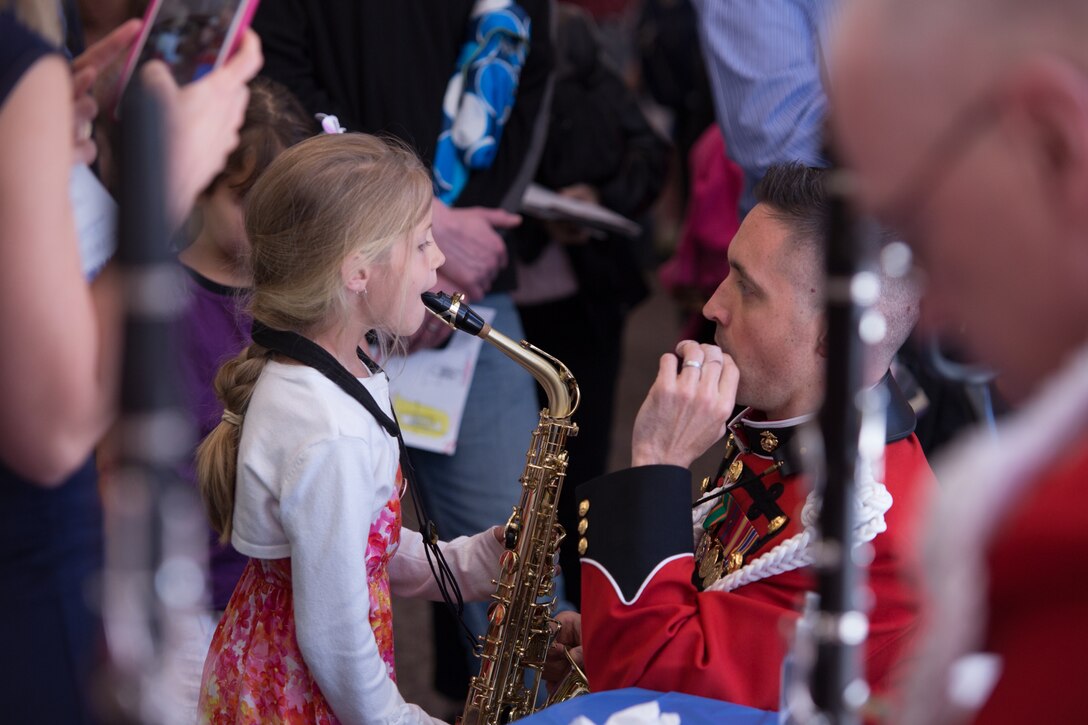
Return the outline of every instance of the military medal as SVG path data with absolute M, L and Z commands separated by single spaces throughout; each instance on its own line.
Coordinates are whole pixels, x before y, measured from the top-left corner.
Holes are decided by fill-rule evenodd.
M 730 464 L 726 478 L 726 483 L 731 484 L 736 483 L 739 479 L 743 472 L 743 463 L 739 457 Z
M 744 555 L 740 550 L 735 550 L 729 555 L 727 568 L 726 569 L 728 573 L 733 573 L 743 565 L 744 561 Z
M 699 575 L 705 579 L 716 569 L 720 572 L 724 554 L 721 544 L 715 539 L 709 537 L 711 541 L 706 552 L 700 560 L 699 567 Z
M 703 589 L 706 589 L 720 579 L 723 571 L 724 561 L 724 551 L 719 542 L 715 539 L 708 553 L 700 563 L 699 574 L 702 579 Z

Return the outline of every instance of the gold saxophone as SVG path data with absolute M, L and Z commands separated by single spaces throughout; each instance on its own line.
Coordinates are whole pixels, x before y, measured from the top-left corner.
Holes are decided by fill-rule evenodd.
M 535 712 L 542 667 L 554 634 L 554 560 L 565 533 L 556 520 L 556 509 L 567 465 L 566 439 L 577 434 L 577 426 L 570 420 L 579 402 L 579 390 L 573 375 L 563 363 L 525 341 L 517 343 L 491 328 L 462 301 L 462 295 L 424 293 L 423 300 L 429 310 L 451 327 L 481 337 L 530 372 L 545 390 L 548 402 L 532 435 L 523 476 L 521 500 L 505 526 L 505 551 L 500 560 L 500 573 L 488 612 L 489 625 L 486 634 L 481 636 L 480 673 L 471 679 L 462 720 L 463 725 L 496 725 L 513 721 Z M 572 671 L 550 700 L 549 704 L 589 691 L 584 675 L 571 660 Z

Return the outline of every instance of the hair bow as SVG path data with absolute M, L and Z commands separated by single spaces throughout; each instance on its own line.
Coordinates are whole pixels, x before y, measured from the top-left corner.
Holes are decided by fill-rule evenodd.
M 320 123 L 324 134 L 336 134 L 345 133 L 347 129 L 343 128 L 340 124 L 337 116 L 323 113 L 318 113 L 314 115 Z

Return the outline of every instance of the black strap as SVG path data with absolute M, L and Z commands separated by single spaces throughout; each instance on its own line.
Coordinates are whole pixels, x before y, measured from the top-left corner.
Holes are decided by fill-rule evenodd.
M 476 639 L 463 620 L 464 600 L 458 583 L 438 545 L 439 537 L 436 525 L 428 514 L 421 488 L 415 485 L 415 475 L 395 414 L 387 415 L 364 385 L 329 352 L 314 342 L 294 332 L 270 328 L 259 321 L 253 320 L 251 336 L 255 344 L 313 368 L 324 375 L 363 406 L 389 435 L 397 439 L 400 451 L 401 473 L 412 492 L 412 498 L 424 540 L 425 550 L 431 571 L 446 604 L 468 637 L 470 644 L 474 649 L 480 647 Z M 360 348 L 355 352 L 372 374 L 380 373 L 382 368 Z

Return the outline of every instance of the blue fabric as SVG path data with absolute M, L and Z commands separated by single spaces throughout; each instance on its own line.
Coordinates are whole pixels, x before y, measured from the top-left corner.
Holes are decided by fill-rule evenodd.
M 753 189 L 772 163 L 797 160 L 811 166 L 826 166 L 821 151 L 823 121 L 827 111 L 827 99 L 822 80 L 823 55 L 837 0 L 692 0 L 700 18 L 698 24 L 717 117 L 729 155 L 744 172 L 744 185 L 739 208 L 742 218 L 755 204 Z
M 446 204 L 452 204 L 463 189 L 472 170 L 489 168 L 494 161 L 503 129 L 513 107 L 521 71 L 528 54 L 531 22 L 525 11 L 517 3 L 501 0 L 478 0 L 469 19 L 468 40 L 462 48 L 445 93 L 442 125 L 435 152 L 433 175 L 436 195 Z
M 491 345 L 483 343 L 469 392 L 455 453 L 451 456 L 411 449 L 410 454 L 418 485 L 423 489 L 430 514 L 444 540 L 477 533 L 493 525 L 505 523 L 520 497 L 521 487 L 519 480 L 525 466 L 525 455 L 538 419 L 536 383 L 530 374 Z M 496 308 L 493 328 L 516 340 L 524 336 L 518 312 L 508 294 L 491 294 L 472 305 Z M 486 631 L 486 602 L 466 604 L 465 622 L 476 635 Z
M 657 701 L 661 713 L 679 713 L 681 725 L 778 725 L 778 714 L 720 701 L 673 692 L 664 693 L 636 688 L 629 688 L 585 695 L 545 709 L 531 716 L 518 721 L 527 725 L 567 725 L 580 715 L 588 718 L 598 725 L 602 725 L 615 712 L 640 704 Z

